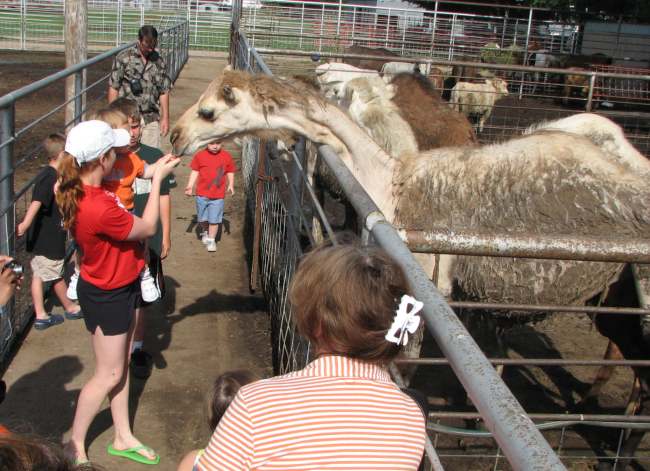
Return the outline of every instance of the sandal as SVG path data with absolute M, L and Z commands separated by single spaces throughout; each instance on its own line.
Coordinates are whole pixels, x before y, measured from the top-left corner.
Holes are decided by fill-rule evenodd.
M 108 454 L 115 456 L 123 457 L 142 464 L 154 465 L 158 464 L 160 460 L 160 456 L 154 452 L 151 448 L 144 445 L 140 445 L 135 447 L 123 450 L 117 450 L 109 443 L 107 450 Z M 147 458 L 146 456 L 138 452 L 140 451 L 145 451 L 154 455 L 156 455 L 154 459 Z
M 64 322 L 63 316 L 56 314 L 50 314 L 47 319 L 36 319 L 34 322 L 34 328 L 38 330 L 44 330 L 52 326 L 60 324 Z
M 75 312 L 70 312 L 64 311 L 64 315 L 67 320 L 76 320 L 84 318 L 83 313 L 81 309 L 79 311 Z

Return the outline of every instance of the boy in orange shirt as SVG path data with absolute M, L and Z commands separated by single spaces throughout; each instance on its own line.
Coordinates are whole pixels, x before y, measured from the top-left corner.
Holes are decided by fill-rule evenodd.
M 134 208 L 134 195 L 133 185 L 136 178 L 152 179 L 157 164 L 147 164 L 126 146 L 121 148 L 115 148 L 116 160 L 110 174 L 103 178 L 102 186 L 107 190 L 115 194 L 123 206 L 131 212 Z M 147 264 L 140 276 L 141 282 L 142 300 L 148 303 L 156 301 L 160 296 L 160 292 L 149 269 Z M 95 118 L 106 122 L 114 129 L 121 128 L 130 131 L 129 121 L 126 115 L 116 109 L 106 109 L 98 112 Z

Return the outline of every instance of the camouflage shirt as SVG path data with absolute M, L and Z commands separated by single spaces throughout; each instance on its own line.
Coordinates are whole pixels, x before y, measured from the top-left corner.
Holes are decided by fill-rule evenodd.
M 125 97 L 136 101 L 146 124 L 160 119 L 159 97 L 167 92 L 172 88 L 171 80 L 166 71 L 166 65 L 163 59 L 157 52 L 153 53 L 154 57 L 149 59 L 146 64 L 146 69 L 141 57 L 137 45 L 119 53 L 115 59 L 108 84 L 119 92 L 119 97 Z M 140 79 L 143 91 L 138 97 L 132 93 L 130 82 Z

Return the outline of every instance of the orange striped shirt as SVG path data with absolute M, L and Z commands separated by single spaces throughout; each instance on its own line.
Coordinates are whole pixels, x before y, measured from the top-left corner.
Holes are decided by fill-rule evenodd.
M 425 422 L 420 407 L 396 386 L 385 369 L 372 364 L 339 356 L 324 356 L 314 361 L 302 370 L 285 375 L 256 382 L 242 388 L 220 422 L 197 466 L 200 471 L 226 470 L 417 470 L 423 453 L 425 438 Z

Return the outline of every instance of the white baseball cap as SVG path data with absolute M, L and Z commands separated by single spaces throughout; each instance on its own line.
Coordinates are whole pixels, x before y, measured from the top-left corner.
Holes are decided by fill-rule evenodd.
M 113 129 L 106 122 L 98 120 L 90 120 L 78 124 L 71 129 L 67 136 L 64 150 L 75 158 L 79 165 L 97 159 L 103 155 L 112 147 L 121 147 L 129 145 L 130 141 L 130 133 L 124 129 Z

